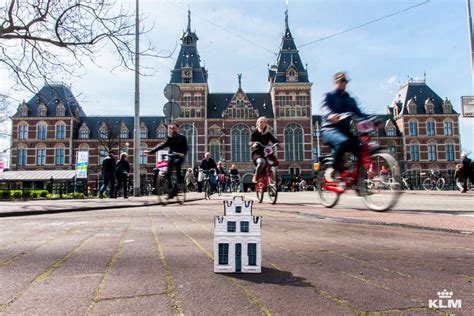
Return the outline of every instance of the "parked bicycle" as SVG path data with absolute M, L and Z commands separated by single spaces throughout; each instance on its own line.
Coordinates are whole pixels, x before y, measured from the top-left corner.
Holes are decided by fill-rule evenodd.
M 428 191 L 432 190 L 436 190 L 435 189 L 439 191 L 443 190 L 443 189 L 445 185 L 445 179 L 440 175 L 438 171 L 430 170 L 427 177 L 423 180 L 423 188 Z M 426 175 L 426 173 L 421 173 L 422 177 Z
M 409 173 L 406 171 L 401 174 L 401 189 L 403 190 L 410 191 L 410 180 Z
M 352 119 L 355 124 L 355 129 L 362 145 L 362 147 L 360 159 L 349 164 L 347 171 L 341 173 L 336 181 L 332 182 L 325 179 L 334 172 L 332 157 L 328 156 L 322 157 L 319 160 L 322 165 L 318 175 L 318 191 L 322 204 L 327 207 L 332 207 L 338 202 L 340 195 L 353 185 L 356 185 L 356 191 L 358 195 L 362 196 L 367 207 L 376 211 L 384 211 L 393 207 L 398 200 L 400 192 L 400 170 L 397 161 L 389 154 L 381 151 L 377 143 L 370 141 L 370 134 L 376 130 L 377 117 L 371 117 L 363 119 L 358 119 L 354 118 L 352 113 L 348 112 L 340 115 L 339 120 Z M 383 169 L 388 170 L 388 174 L 380 175 L 379 171 Z
M 181 204 L 185 203 L 186 197 L 186 191 L 183 183 L 178 183 L 177 177 L 172 175 L 168 178 L 167 169 L 163 170 L 159 170 L 156 178 L 155 187 L 156 193 L 161 204 L 167 205 L 170 199 L 175 198 Z M 164 160 L 168 157 L 178 156 L 179 155 L 171 151 L 170 153 L 161 155 L 163 160 Z M 171 179 L 171 184 L 170 182 L 168 179 Z
M 259 203 L 262 203 L 264 194 L 266 190 L 273 205 L 276 203 L 278 195 L 277 184 L 277 170 L 275 165 L 273 167 L 274 161 L 268 157 L 274 154 L 274 149 L 278 144 L 266 145 L 266 146 L 259 142 L 254 143 L 262 147 L 263 147 L 264 157 L 266 160 L 265 168 L 256 185 L 256 192 Z

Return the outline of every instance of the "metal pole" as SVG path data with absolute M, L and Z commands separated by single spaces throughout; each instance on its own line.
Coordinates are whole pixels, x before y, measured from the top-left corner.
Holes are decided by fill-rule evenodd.
M 316 129 L 317 145 L 317 155 L 316 159 L 318 163 L 319 161 L 319 156 L 321 156 L 320 147 L 320 128 L 319 123 L 320 122 L 316 121 Z
M 139 110 L 140 106 L 139 81 L 139 0 L 136 0 L 136 16 L 135 53 L 135 102 L 134 125 L 134 135 L 133 139 L 134 143 L 134 160 L 133 164 L 134 192 L 134 196 L 140 196 L 140 136 L 140 115 Z
M 471 83 L 474 87 L 474 56 L 473 37 L 472 21 L 471 14 L 471 9 L 470 0 L 467 0 L 468 21 L 469 33 L 469 39 L 471 51 L 471 69 L 472 83 Z
M 194 173 L 195 157 L 195 126 L 195 122 L 193 122 L 192 125 L 192 131 L 191 146 L 192 152 L 191 150 L 192 156 L 192 169 Z

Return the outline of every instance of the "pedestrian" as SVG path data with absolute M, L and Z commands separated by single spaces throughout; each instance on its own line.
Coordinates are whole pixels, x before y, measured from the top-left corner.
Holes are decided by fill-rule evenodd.
M 464 179 L 463 190 L 462 188 L 461 193 L 467 193 L 468 189 L 468 181 L 469 179 L 472 183 L 473 182 L 474 178 L 472 174 L 471 165 L 472 164 L 471 159 L 467 157 L 467 153 L 462 153 L 461 158 L 461 167 L 462 173 L 461 171 L 462 176 Z
M 463 193 L 464 187 L 464 182 L 465 180 L 462 174 L 462 168 L 461 164 L 457 164 L 455 169 L 454 178 L 455 182 L 461 193 Z
M 102 173 L 103 183 L 99 191 L 99 197 L 102 198 L 104 197 L 104 193 L 107 189 L 108 185 L 110 184 L 109 198 L 113 198 L 115 195 L 115 177 L 116 161 L 114 157 L 114 151 L 109 149 L 108 155 L 102 162 Z
M 117 197 L 117 194 L 119 190 L 123 187 L 123 195 L 124 199 L 128 199 L 128 186 L 127 186 L 129 171 L 130 173 L 130 168 L 129 164 L 127 160 L 127 153 L 124 152 L 120 154 L 120 159 L 117 163 L 116 170 L 117 184 L 117 188 L 115 193 L 115 197 Z
M 188 168 L 187 172 L 184 179 L 186 187 L 188 191 L 192 191 L 195 190 L 195 179 L 192 168 Z
M 218 185 L 220 189 L 221 192 L 225 192 L 226 178 L 226 172 L 224 167 L 222 161 L 218 161 L 216 170 L 218 181 Z

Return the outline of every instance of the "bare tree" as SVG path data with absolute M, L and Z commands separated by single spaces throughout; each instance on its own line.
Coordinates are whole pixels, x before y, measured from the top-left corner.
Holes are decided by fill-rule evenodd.
M 107 0 L 4 0 L 0 6 L 0 45 L 0 63 L 17 83 L 33 92 L 37 89 L 36 84 L 53 81 L 62 77 L 66 74 L 74 76 L 81 75 L 78 71 L 84 60 L 88 59 L 94 62 L 104 48 L 112 46 L 117 56 L 117 66 L 123 66 L 129 69 L 133 69 L 135 24 L 133 10 L 120 5 L 121 1 Z M 161 55 L 151 53 L 150 46 L 140 53 L 158 57 L 169 57 L 172 53 Z M 139 32 L 144 33 L 143 27 Z
M 106 151 L 109 151 L 121 146 L 123 140 L 120 136 L 121 128 L 120 124 L 118 124 L 112 120 L 107 118 L 102 121 L 102 125 L 99 129 L 98 138 L 99 145 L 105 148 Z

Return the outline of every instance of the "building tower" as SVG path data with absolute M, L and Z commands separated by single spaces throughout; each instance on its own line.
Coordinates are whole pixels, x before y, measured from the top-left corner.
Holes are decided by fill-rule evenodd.
M 199 159 L 198 151 L 201 153 L 208 149 L 206 143 L 207 135 L 207 114 L 206 108 L 208 91 L 207 74 L 207 70 L 200 65 L 201 60 L 197 48 L 197 44 L 198 38 L 195 32 L 191 32 L 191 13 L 188 9 L 188 25 L 181 38 L 181 48 L 174 68 L 171 72 L 171 76 L 170 83 L 179 85 L 181 92 L 181 97 L 177 101 L 181 109 L 181 114 L 179 118 L 175 120 L 180 124 L 181 133 L 187 137 L 189 148 L 188 156 L 186 161 L 190 163 Z
M 309 80 L 307 71 L 303 65 L 290 30 L 288 22 L 288 10 L 285 11 L 285 31 L 282 40 L 276 63 L 269 70 L 268 80 L 270 85 L 270 93 L 273 105 L 274 121 L 274 129 L 276 133 L 276 138 L 284 142 L 285 150 L 278 153 L 278 158 L 281 162 L 280 167 L 280 171 L 286 171 L 290 175 L 299 174 L 303 172 L 311 173 L 312 146 L 312 139 L 311 126 L 312 122 L 311 105 L 311 90 L 312 84 Z

